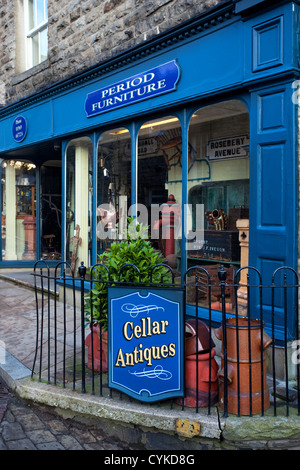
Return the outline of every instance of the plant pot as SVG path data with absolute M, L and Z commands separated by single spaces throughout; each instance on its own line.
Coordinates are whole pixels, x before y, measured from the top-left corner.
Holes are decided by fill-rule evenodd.
M 215 330 L 215 334 L 218 339 L 222 340 L 221 367 L 219 374 L 220 383 L 219 386 L 219 398 L 220 404 L 224 409 L 225 393 L 227 393 L 227 411 L 230 413 L 243 415 L 258 414 L 270 407 L 269 392 L 266 379 L 266 359 L 265 351 L 272 341 L 264 332 L 262 333 L 260 320 L 244 318 L 231 318 L 226 321 L 227 366 L 227 370 L 225 374 L 224 353 L 223 326 Z
M 88 348 L 88 358 L 87 367 L 95 372 L 108 372 L 108 335 L 107 331 L 101 331 L 100 325 L 94 325 L 91 333 L 86 337 L 85 344 Z

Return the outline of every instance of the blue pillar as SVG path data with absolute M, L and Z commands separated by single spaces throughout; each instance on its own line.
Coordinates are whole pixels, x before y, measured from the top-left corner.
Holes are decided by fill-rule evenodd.
M 93 187 L 92 206 L 92 257 L 91 264 L 93 265 L 97 263 L 97 188 L 98 172 L 97 174 L 98 167 L 97 163 L 98 145 L 98 141 L 100 137 L 100 133 L 94 132 L 91 138 L 93 146 L 93 161 L 92 166 L 93 176 L 92 183 Z
M 137 144 L 138 128 L 136 123 L 132 123 L 129 127 L 130 132 L 131 136 L 131 206 L 132 206 L 138 203 L 138 167 L 137 148 Z M 137 215 L 135 212 L 133 215 L 135 218 Z
M 41 226 L 42 222 L 41 213 L 41 196 L 40 192 L 41 186 L 40 188 L 41 170 L 41 166 L 37 166 L 36 169 L 36 258 L 37 260 L 41 258 Z
M 66 171 L 66 151 L 68 143 L 69 142 L 66 141 L 62 142 L 61 150 L 62 154 L 62 196 L 61 200 L 62 208 L 61 231 L 62 229 L 61 240 L 61 259 L 62 261 L 66 261 L 66 249 L 65 245 L 66 241 L 66 176 L 67 178 Z
M 180 117 L 181 126 L 182 130 L 182 229 L 181 252 L 181 277 L 183 281 L 183 276 L 187 269 L 186 243 L 186 235 L 187 215 L 188 193 L 188 121 L 186 108 L 182 113 Z

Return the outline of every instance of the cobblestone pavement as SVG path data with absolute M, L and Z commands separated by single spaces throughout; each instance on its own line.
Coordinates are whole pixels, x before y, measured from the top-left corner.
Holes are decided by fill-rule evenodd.
M 101 431 L 95 426 L 81 423 L 68 418 L 64 418 L 46 408 L 33 404 L 28 403 L 20 399 L 13 394 L 0 381 L 0 450 L 113 450 L 124 450 L 124 445 L 102 435 Z M 125 450 L 131 450 L 127 446 Z

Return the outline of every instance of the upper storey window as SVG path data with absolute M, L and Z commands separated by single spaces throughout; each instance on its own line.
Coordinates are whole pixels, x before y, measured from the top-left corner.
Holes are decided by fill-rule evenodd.
M 27 52 L 26 56 L 27 60 L 26 67 L 27 69 L 37 65 L 47 59 L 48 53 L 48 0 L 25 0 L 25 24 L 27 48 Z

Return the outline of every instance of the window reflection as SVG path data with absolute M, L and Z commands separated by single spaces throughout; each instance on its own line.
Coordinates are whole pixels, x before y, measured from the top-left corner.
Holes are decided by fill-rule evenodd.
M 98 155 L 97 159 L 98 169 L 97 173 L 98 177 L 97 184 L 97 253 L 100 254 L 111 245 L 113 241 L 121 239 L 125 237 L 125 233 L 128 211 L 131 205 L 131 141 L 129 131 L 124 128 L 118 128 L 103 133 L 100 138 L 98 144 Z
M 187 252 L 187 267 L 200 266 L 207 270 L 213 283 L 218 283 L 217 273 L 222 263 L 227 269 L 227 279 L 229 283 L 233 282 L 235 271 L 241 266 L 241 252 L 237 222 L 238 218 L 249 220 L 249 119 L 246 107 L 241 101 L 231 100 L 199 109 L 192 117 L 189 130 L 189 146 L 188 201 L 191 207 L 191 215 L 189 229 L 195 231 L 196 237 L 189 245 Z M 220 289 L 214 288 L 212 292 L 212 308 L 220 311 Z M 200 305 L 208 306 L 208 289 L 202 286 L 199 290 Z M 197 231 L 197 207 L 203 206 L 202 215 L 203 221 L 201 233 Z M 226 291 L 227 311 L 234 311 L 235 298 Z M 198 274 L 198 281 L 207 285 L 207 278 L 201 270 L 195 270 L 194 275 Z
M 168 116 L 163 118 L 145 123 L 141 128 L 138 138 L 138 186 L 139 220 L 149 226 L 149 235 L 154 246 L 161 251 L 167 261 L 175 270 L 180 268 L 181 211 L 182 189 L 182 137 L 180 124 L 177 118 L 172 116 Z
M 83 261 L 86 266 L 91 265 L 92 235 L 92 189 L 93 185 L 92 176 L 92 144 L 89 138 L 74 139 L 67 147 L 66 170 L 66 259 L 71 262 L 72 269 L 76 272 L 80 262 Z
M 2 185 L 2 260 L 36 260 L 36 167 L 31 161 L 19 161 L 11 160 L 3 163 L 1 187 Z

